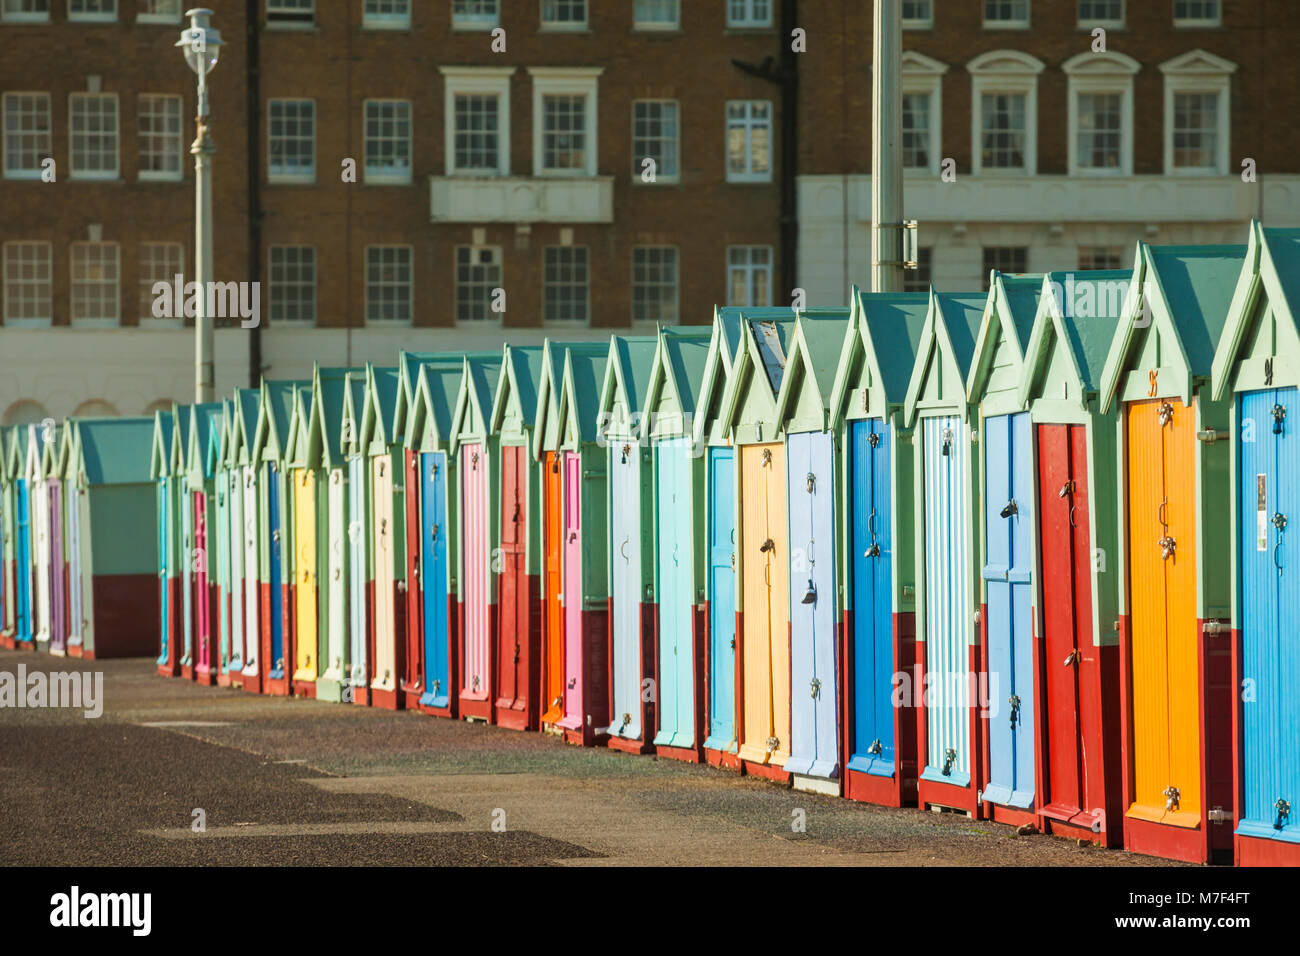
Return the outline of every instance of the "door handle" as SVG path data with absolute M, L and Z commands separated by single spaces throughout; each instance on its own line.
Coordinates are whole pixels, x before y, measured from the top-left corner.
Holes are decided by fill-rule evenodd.
M 627 544 L 629 539 L 625 538 L 620 547 L 620 556 L 624 559 L 625 563 L 629 563 L 629 558 L 626 551 Z

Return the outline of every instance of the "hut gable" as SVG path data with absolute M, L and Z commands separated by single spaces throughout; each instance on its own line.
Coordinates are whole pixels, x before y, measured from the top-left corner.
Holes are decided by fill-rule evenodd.
M 929 293 L 868 293 L 854 286 L 851 297 L 850 315 L 831 397 L 831 413 L 837 426 L 846 419 L 860 417 L 886 417 L 903 407 L 929 307 Z
M 830 412 L 833 390 L 843 352 L 846 333 L 851 323 L 851 312 L 848 308 L 802 311 L 796 321 L 781 388 L 777 396 L 776 408 L 777 416 L 783 430 L 796 432 L 825 431 L 830 427 Z
M 493 403 L 490 426 L 493 431 L 503 435 L 530 436 L 536 420 L 539 389 L 544 351 L 542 347 L 519 347 L 506 344 L 503 351 L 502 369 Z
M 1024 356 L 1032 330 L 1043 286 L 1043 275 L 1009 275 L 995 271 L 991 274 L 990 289 L 977 338 L 967 384 L 968 401 L 973 405 L 986 404 L 985 414 L 1008 410 L 1008 404 L 1014 404 L 1023 371 Z
M 660 329 L 641 413 L 644 434 L 650 438 L 689 436 L 693 433 L 696 404 L 710 350 L 710 341 L 714 333 L 711 329 L 690 328 L 686 329 Z
M 598 408 L 598 431 L 603 437 L 638 440 L 642 437 L 642 409 L 648 388 L 658 342 L 658 336 L 638 336 L 634 337 L 613 335 L 611 337 L 600 389 Z
M 987 300 L 987 295 L 972 293 L 940 293 L 932 291 L 926 319 L 909 383 L 905 406 L 906 423 L 912 424 L 920 410 L 935 409 L 958 415 L 965 421 L 969 421 L 969 406 L 966 395 L 966 382 L 974 355 L 976 340 Z
M 502 357 L 501 353 L 475 353 L 464 358 L 462 362 L 462 372 L 457 389 L 449 436 L 453 455 L 462 440 L 484 439 L 491 433 L 489 427 L 492 403 L 501 373 Z
M 786 357 L 794 330 L 795 314 L 789 310 L 780 310 L 780 316 L 754 316 L 747 312 L 742 327 L 743 339 L 728 380 L 727 391 L 723 398 L 721 418 L 724 430 L 739 442 L 771 441 L 777 437 L 776 399 L 784 374 Z

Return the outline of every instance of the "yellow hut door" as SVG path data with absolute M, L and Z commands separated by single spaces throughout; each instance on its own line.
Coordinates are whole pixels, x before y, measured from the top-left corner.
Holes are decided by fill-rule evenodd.
M 1136 818 L 1189 827 L 1198 826 L 1201 808 L 1198 633 L 1196 605 L 1195 410 L 1177 401 L 1158 399 L 1131 403 L 1127 408 L 1128 484 L 1128 527 L 1132 717 L 1131 741 L 1134 777 L 1134 802 L 1127 814 Z
M 295 579 L 295 638 L 296 656 L 294 681 L 314 681 L 317 676 L 317 608 L 316 499 L 314 474 L 306 469 L 297 469 L 294 475 L 294 539 L 296 544 Z
M 785 453 L 781 443 L 745 446 L 740 449 L 741 482 L 740 517 L 741 529 L 742 623 L 741 694 L 743 698 L 743 722 L 739 748 L 740 758 L 781 767 L 789 755 L 790 712 L 788 596 L 788 555 L 785 518 Z

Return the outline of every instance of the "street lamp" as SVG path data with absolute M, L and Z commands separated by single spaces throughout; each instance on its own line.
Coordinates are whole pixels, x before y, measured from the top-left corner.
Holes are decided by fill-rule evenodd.
M 199 290 L 195 319 L 196 342 L 195 361 L 196 402 L 202 403 L 214 401 L 215 372 L 213 356 L 213 317 L 208 314 L 209 290 L 212 277 L 212 215 L 211 160 L 215 147 L 208 130 L 207 74 L 216 66 L 222 44 L 219 31 L 209 26 L 212 10 L 196 7 L 185 12 L 191 24 L 182 31 L 176 46 L 181 49 L 187 63 L 197 76 L 196 137 L 189 150 L 195 158 L 195 278 Z

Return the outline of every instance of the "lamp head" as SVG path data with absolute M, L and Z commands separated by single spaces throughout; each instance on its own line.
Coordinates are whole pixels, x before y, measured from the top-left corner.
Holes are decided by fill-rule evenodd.
M 190 25 L 182 30 L 180 37 L 175 46 L 181 49 L 188 65 L 197 75 L 205 75 L 211 72 L 218 60 L 220 48 L 223 44 L 219 31 L 209 25 L 212 11 L 206 8 L 195 8 L 187 11 L 186 16 L 190 18 Z

